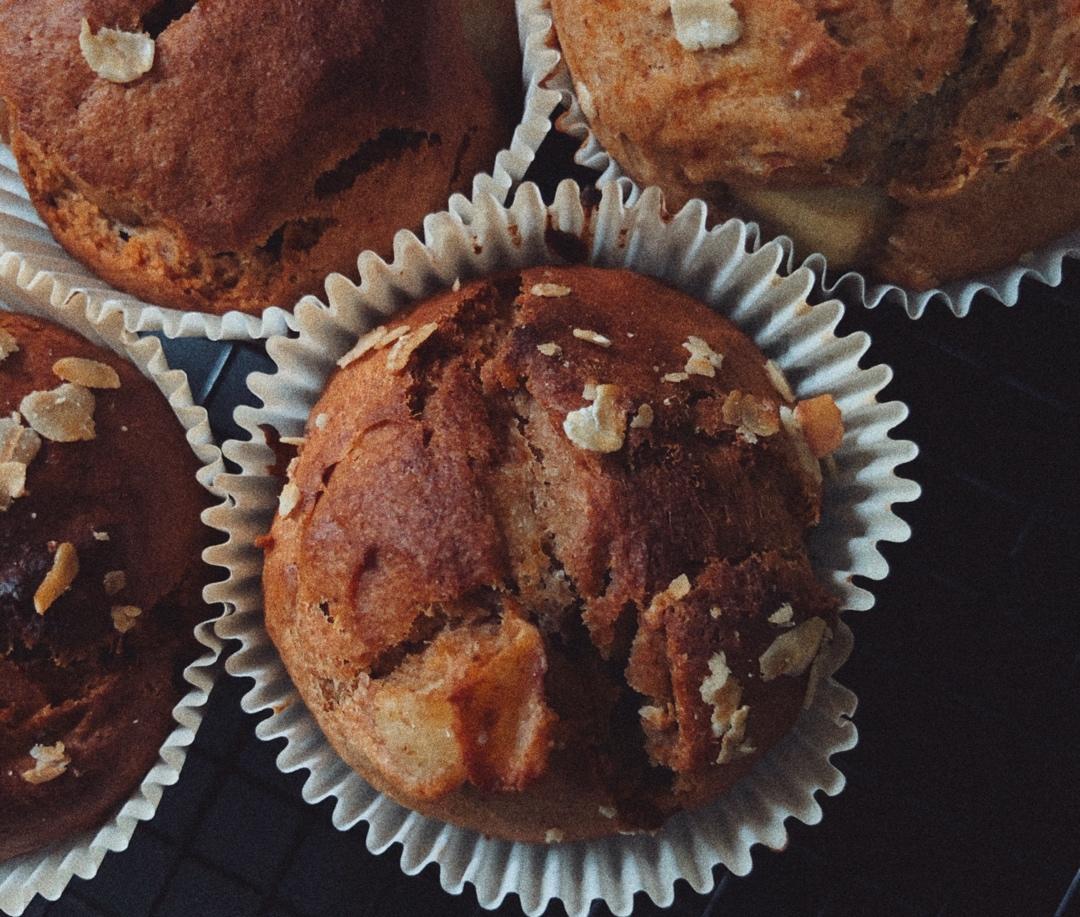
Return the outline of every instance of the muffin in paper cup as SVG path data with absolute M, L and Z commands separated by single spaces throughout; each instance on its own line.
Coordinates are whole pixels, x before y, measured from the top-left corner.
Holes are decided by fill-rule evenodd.
M 37 894 L 56 901 L 73 876 L 93 878 L 107 852 L 125 850 L 139 822 L 153 818 L 164 788 L 177 782 L 188 749 L 203 718 L 206 702 L 217 673 L 222 644 L 215 634 L 212 621 L 207 619 L 194 629 L 201 651 L 182 672 L 188 688 L 171 712 L 176 725 L 161 746 L 157 760 L 125 803 L 100 827 L 0 863 L 0 912 L 19 917 Z M 43 303 L 0 280 L 0 308 L 9 309 L 61 325 L 130 361 L 156 385 L 172 409 L 201 465 L 197 475 L 198 482 L 212 494 L 216 494 L 211 482 L 223 469 L 220 451 L 213 441 L 205 410 L 193 403 L 185 373 L 168 367 L 160 342 L 155 338 L 140 339 L 124 329 L 122 314 L 115 310 L 105 313 L 92 309 L 86 295 L 67 295 L 56 308 L 48 303 L 48 280 Z
M 160 331 L 169 337 L 203 337 L 212 340 L 242 340 L 263 339 L 289 331 L 292 312 L 274 305 L 257 315 L 233 310 L 220 314 L 164 308 L 114 288 L 65 251 L 46 227 L 31 202 L 10 146 L 0 141 L 0 278 L 14 285 L 44 305 L 59 308 L 76 292 L 85 294 L 91 316 L 98 316 L 114 308 L 123 312 L 128 331 Z M 472 193 L 490 193 L 502 201 L 525 173 L 551 127 L 550 117 L 560 100 L 559 92 L 543 87 L 541 80 L 554 64 L 553 55 L 541 48 L 547 33 L 517 11 L 522 52 L 522 114 L 506 148 L 496 154 L 489 173 L 482 172 L 472 177 Z M 454 194 L 449 205 L 452 209 L 468 199 L 462 194 Z
M 783 265 L 789 273 L 802 264 L 815 274 L 816 294 L 822 297 L 840 297 L 873 309 L 883 302 L 898 305 L 913 319 L 921 317 L 932 302 L 946 307 L 959 318 L 967 315 L 976 296 L 983 292 L 1009 307 L 1017 304 L 1021 282 L 1029 277 L 1054 287 L 1062 283 L 1062 266 L 1065 258 L 1080 258 L 1080 227 L 1049 243 L 1023 254 L 1015 264 L 952 281 L 924 290 L 909 289 L 893 283 L 879 282 L 857 271 L 830 268 L 825 254 L 803 250 L 786 234 L 775 237 L 784 252 Z M 581 142 L 574 159 L 578 164 L 598 172 L 597 186 L 617 181 L 629 201 L 634 201 L 641 192 L 640 187 L 607 152 L 593 132 L 564 56 L 559 49 L 552 20 L 550 0 L 517 0 L 519 18 L 549 30 L 549 39 L 543 50 L 543 60 L 555 59 L 555 65 L 548 72 L 544 84 L 561 92 L 564 111 L 557 119 L 557 129 Z M 754 250 L 769 241 L 756 222 L 746 221 L 748 243 Z M 540 57 L 533 62 L 539 66 Z
M 870 340 L 862 332 L 838 339 L 833 332 L 844 308 L 836 300 L 810 307 L 805 301 L 814 279 L 806 268 L 784 277 L 777 273 L 784 251 L 775 242 L 748 253 L 746 226 L 736 220 L 707 230 L 704 206 L 695 201 L 673 216 L 666 213 L 655 188 L 626 205 L 615 187 L 607 187 L 596 210 L 585 207 L 577 184 L 564 180 L 549 207 L 533 184 L 522 185 L 509 208 L 490 195 L 473 198 L 466 218 L 453 211 L 427 217 L 423 242 L 408 232 L 398 233 L 392 264 L 364 252 L 359 287 L 339 277 L 328 283 L 329 306 L 309 297 L 296 309 L 297 338 L 273 338 L 267 345 L 278 371 L 248 378 L 263 406 L 238 408 L 235 417 L 251 438 L 224 444 L 224 451 L 242 470 L 216 479 L 229 500 L 206 516 L 228 539 L 206 556 L 229 572 L 227 579 L 210 587 L 207 595 L 228 608 L 216 626 L 219 636 L 242 644 L 225 665 L 228 673 L 255 681 L 241 702 L 247 712 L 268 712 L 255 731 L 262 740 L 285 739 L 277 764 L 284 771 L 309 770 L 302 794 L 309 803 L 334 798 L 333 824 L 343 830 L 367 821 L 366 845 L 376 854 L 400 843 L 402 870 L 411 875 L 436 862 L 444 889 L 456 894 L 471 882 L 483 907 L 492 908 L 514 893 L 527 913 L 538 914 L 555 899 L 572 915 L 582 915 L 599 899 L 618 914 L 629 914 L 635 892 L 644 892 L 661 907 L 672 903 L 674 880 L 682 878 L 700 893 L 713 887 L 713 868 L 721 863 L 739 875 L 750 871 L 752 845 L 785 846 L 787 817 L 814 824 L 822 815 L 814 793 L 838 794 L 845 782 L 829 757 L 855 745 L 854 695 L 829 678 L 792 730 L 733 791 L 704 809 L 677 814 L 657 833 L 551 845 L 508 842 L 426 818 L 372 789 L 337 757 L 296 691 L 262 623 L 261 552 L 254 541 L 270 529 L 282 483 L 264 430 L 298 437 L 336 362 L 368 330 L 413 301 L 467 279 L 533 265 L 559 263 L 568 241 L 595 266 L 624 267 L 653 276 L 705 302 L 739 326 L 787 374 L 800 398 L 831 391 L 844 414 L 847 430 L 826 492 L 820 525 L 809 541 L 815 567 L 848 610 L 872 607 L 872 595 L 852 581 L 856 575 L 880 580 L 888 571 L 876 543 L 907 540 L 911 531 L 890 507 L 917 498 L 919 487 L 895 474 L 895 467 L 917 455 L 913 444 L 887 435 L 908 414 L 904 404 L 876 400 L 892 376 L 888 367 L 858 368 Z M 851 633 L 841 624 L 826 666 L 831 676 L 851 651 Z

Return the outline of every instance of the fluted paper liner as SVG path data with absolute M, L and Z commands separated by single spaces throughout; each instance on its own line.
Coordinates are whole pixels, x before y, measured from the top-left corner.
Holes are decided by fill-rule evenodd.
M 954 281 L 923 291 L 908 289 L 894 284 L 877 282 L 856 271 L 830 269 L 824 255 L 797 249 L 793 241 L 785 234 L 775 238 L 784 250 L 784 265 L 789 272 L 801 264 L 813 271 L 817 279 L 817 292 L 826 296 L 844 296 L 871 309 L 886 301 L 901 306 L 912 319 L 920 318 L 931 303 L 936 301 L 959 317 L 967 316 L 975 296 L 983 292 L 1009 307 L 1018 303 L 1020 283 L 1029 276 L 1053 287 L 1062 283 L 1062 268 L 1065 257 L 1080 258 L 1080 232 L 1079 228 L 1036 250 L 1026 253 L 1014 264 Z M 603 147 L 591 129 L 577 97 L 570 72 L 554 38 L 550 0 L 517 0 L 520 20 L 530 22 L 534 30 L 548 28 L 551 46 L 544 48 L 543 60 L 556 62 L 549 70 L 544 84 L 561 92 L 566 111 L 558 120 L 558 129 L 579 140 L 581 144 L 574 157 L 577 163 L 600 173 L 597 186 L 618 181 L 629 201 L 635 200 L 641 190 Z M 765 241 L 759 225 L 747 222 L 747 238 L 752 249 L 760 248 Z M 538 67 L 541 62 L 538 57 L 533 63 Z
M 785 818 L 815 823 L 822 814 L 814 793 L 838 794 L 845 781 L 829 757 L 855 745 L 854 694 L 829 679 L 791 733 L 730 794 L 706 809 L 676 816 L 657 834 L 546 846 L 499 841 L 418 815 L 375 791 L 338 758 L 298 696 L 263 626 L 260 575 L 263 557 L 252 541 L 270 527 L 281 483 L 269 474 L 274 460 L 260 426 L 269 425 L 283 435 L 298 436 L 338 357 L 351 347 L 359 335 L 411 301 L 462 280 L 498 271 L 561 260 L 545 241 L 551 229 L 581 237 L 587 245 L 591 264 L 632 268 L 669 282 L 729 316 L 784 368 L 800 397 L 832 391 L 845 415 L 847 430 L 829 486 L 823 523 L 812 540 L 816 564 L 848 608 L 869 608 L 873 597 L 851 581 L 855 574 L 880 580 L 888 569 L 876 546 L 879 540 L 904 541 L 911 532 L 890 505 L 917 497 L 917 486 L 896 476 L 894 467 L 915 457 L 913 443 L 889 439 L 888 432 L 907 415 L 902 403 L 878 403 L 876 395 L 892 376 L 888 367 L 857 368 L 870 340 L 863 333 L 834 337 L 843 306 L 833 300 L 811 308 L 804 300 L 814 281 L 807 269 L 782 278 L 775 272 L 784 252 L 774 243 L 748 255 L 746 227 L 737 221 L 706 231 L 704 207 L 695 203 L 671 218 L 661 210 L 658 192 L 648 192 L 631 206 L 610 187 L 594 213 L 582 207 L 578 185 L 566 180 L 549 208 L 531 183 L 522 185 L 508 210 L 490 195 L 474 199 L 465 220 L 459 213 L 432 214 L 424 221 L 425 242 L 407 232 L 398 233 L 391 265 L 368 252 L 360 257 L 360 287 L 339 279 L 329 285 L 329 307 L 310 297 L 296 309 L 297 338 L 272 338 L 267 347 L 278 371 L 249 377 L 249 385 L 264 406 L 237 408 L 236 418 L 251 440 L 226 442 L 223 452 L 243 470 L 217 479 L 229 502 L 207 516 L 229 539 L 207 556 L 229 570 L 229 578 L 209 591 L 231 611 L 218 622 L 218 634 L 243 644 L 227 663 L 227 672 L 255 679 L 242 704 L 248 712 L 270 712 L 255 729 L 262 740 L 286 739 L 277 763 L 283 771 L 309 770 L 302 796 L 311 803 L 334 797 L 333 822 L 340 830 L 367 821 L 366 845 L 376 853 L 400 843 L 402 869 L 411 875 L 436 862 L 444 889 L 455 893 L 471 882 L 483 907 L 494 907 L 512 893 L 531 916 L 558 898 L 571 916 L 585 914 L 592 900 L 601 899 L 617 914 L 629 914 L 634 892 L 643 891 L 661 906 L 672 903 L 674 879 L 683 878 L 698 892 L 713 887 L 713 867 L 721 863 L 739 875 L 749 871 L 754 843 L 780 849 L 786 842 Z M 850 651 L 850 633 L 842 624 L 832 647 L 830 675 Z
M 123 312 L 128 331 L 160 331 L 169 337 L 203 337 L 213 340 L 252 340 L 287 333 L 292 315 L 282 308 L 270 307 L 257 316 L 233 310 L 222 315 L 164 308 L 117 290 L 69 255 L 53 237 L 35 211 L 20 176 L 11 149 L 0 142 L 0 278 L 15 285 L 44 305 L 59 308 L 75 291 L 86 295 L 90 314 L 97 317 L 115 309 Z M 473 178 L 473 194 L 489 193 L 504 202 L 512 186 L 521 180 L 551 127 L 550 116 L 559 102 L 559 92 L 542 87 L 541 81 L 555 63 L 554 53 L 541 48 L 548 34 L 542 23 L 532 23 L 518 11 L 518 20 L 523 56 L 524 100 L 522 118 L 513 133 L 509 147 L 497 153 L 490 174 L 481 173 Z M 451 210 L 468 203 L 467 197 L 456 193 L 449 201 Z
M 216 674 L 222 643 L 214 632 L 213 623 L 208 620 L 197 627 L 194 633 L 204 651 L 184 669 L 184 678 L 190 688 L 172 710 L 176 725 L 161 747 L 158 760 L 119 811 L 100 827 L 33 852 L 0 863 L 0 911 L 16 917 L 22 914 L 36 894 L 53 901 L 61 895 L 73 875 L 86 879 L 93 878 L 107 852 L 125 850 L 138 823 L 154 817 L 164 787 L 175 783 L 203 716 L 205 704 Z M 92 309 L 86 295 L 63 296 L 57 305 L 46 304 L 0 278 L 0 303 L 9 303 L 18 311 L 61 324 L 132 362 L 157 385 L 186 431 L 186 439 L 202 464 L 197 475 L 199 482 L 213 493 L 212 481 L 223 469 L 220 450 L 214 445 L 205 409 L 194 404 L 185 373 L 169 368 L 159 340 L 152 338 L 140 339 L 123 328 L 123 315 L 116 310 L 104 315 Z M 47 303 L 51 280 L 42 280 Z

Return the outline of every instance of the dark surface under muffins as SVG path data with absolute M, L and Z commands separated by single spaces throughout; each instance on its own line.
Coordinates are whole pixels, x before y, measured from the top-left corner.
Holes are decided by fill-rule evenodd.
M 507 145 L 517 116 L 517 59 L 511 10 L 479 0 L 378 2 L 162 3 L 150 0 L 5 0 L 0 17 L 0 97 L 7 101 L 11 143 L 33 201 L 59 242 L 104 279 L 155 304 L 219 313 L 232 308 L 256 313 L 273 304 L 289 309 L 302 294 L 318 291 L 330 271 L 354 273 L 356 255 L 365 246 L 389 255 L 393 234 L 445 205 L 451 192 L 468 190 L 475 173 L 492 169 L 496 152 Z M 79 51 L 80 22 L 85 16 L 93 33 L 106 26 L 155 36 L 155 61 L 150 73 L 126 85 L 97 77 Z
M 9 418 L 30 392 L 51 390 L 62 383 L 51 368 L 60 358 L 81 357 L 110 365 L 119 376 L 120 388 L 93 389 L 94 439 L 56 443 L 42 437 L 39 451 L 26 468 L 26 490 L 0 516 L 0 859 L 6 859 L 96 827 L 131 794 L 157 758 L 161 743 L 175 725 L 171 709 L 185 691 L 181 671 L 198 653 L 192 627 L 206 616 L 199 596 L 205 577 L 199 556 L 208 536 L 198 517 L 208 498 L 195 479 L 197 461 L 172 410 L 156 387 L 128 363 L 66 330 L 30 317 L 0 311 L 0 325 L 20 346 L 0 363 L 0 417 Z M 39 591 L 64 544 L 77 558 L 78 571 L 68 590 L 46 605 Z
M 735 783 L 792 725 L 807 693 L 812 661 L 836 617 L 836 601 L 812 574 L 803 539 L 820 514 L 821 472 L 780 417 L 796 406 L 777 391 L 761 352 L 726 320 L 690 298 L 637 273 L 577 267 L 535 268 L 469 284 L 426 300 L 362 340 L 372 346 L 335 374 L 313 412 L 266 548 L 266 624 L 303 698 L 340 754 L 373 784 L 419 811 L 498 836 L 533 841 L 572 839 L 659 826 L 669 813 L 709 802 Z M 793 645 L 809 642 L 803 665 L 767 672 L 766 655 L 776 640 Z

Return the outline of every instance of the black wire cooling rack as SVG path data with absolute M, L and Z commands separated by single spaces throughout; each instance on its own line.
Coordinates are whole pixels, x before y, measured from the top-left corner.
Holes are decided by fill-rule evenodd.
M 1012 310 L 981 297 L 964 320 L 937 309 L 914 323 L 889 304 L 872 311 L 850 306 L 840 331 L 867 330 L 873 338 L 869 361 L 889 363 L 896 374 L 884 397 L 906 401 L 912 414 L 896 433 L 919 443 L 920 458 L 900 471 L 923 485 L 923 498 L 898 510 L 915 529 L 910 543 L 884 547 L 893 572 L 884 583 L 870 585 L 878 600 L 873 611 L 849 614 L 857 649 L 840 676 L 860 697 L 857 748 L 834 759 L 848 779 L 843 794 L 822 800 L 823 822 L 811 827 L 789 822 L 790 841 L 785 852 L 755 851 L 753 873 L 740 879 L 718 868 L 714 893 L 702 897 L 680 882 L 674 906 L 663 911 L 639 896 L 634 914 L 680 917 L 896 917 L 976 915 L 1080 915 L 1080 383 L 1080 262 L 1070 262 L 1057 290 L 1029 282 Z M 366 852 L 363 825 L 343 834 L 331 827 L 329 803 L 309 807 L 300 797 L 301 776 L 280 774 L 273 759 L 283 743 L 263 743 L 254 737 L 255 717 L 241 713 L 239 699 L 248 684 L 222 674 L 178 785 L 167 789 L 156 818 L 139 826 L 127 852 L 108 855 L 94 880 L 74 879 L 58 903 L 36 899 L 27 912 L 32 917 L 348 917 L 485 914 L 470 889 L 457 898 L 442 892 L 433 866 L 414 878 L 400 872 L 397 848 L 380 857 Z M 253 402 L 243 383 L 248 373 L 271 365 L 260 345 L 164 341 L 170 362 L 188 372 L 196 399 L 208 408 L 217 441 L 240 435 L 231 414 L 237 404 Z M 513 899 L 498 914 L 521 914 Z

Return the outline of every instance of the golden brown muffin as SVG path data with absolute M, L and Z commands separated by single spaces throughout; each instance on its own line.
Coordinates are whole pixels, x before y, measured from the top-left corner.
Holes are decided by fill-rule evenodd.
M 512 4 L 482 0 L 358 0 L 161 2 L 157 0 L 0 0 L 0 96 L 7 101 L 12 145 L 31 198 L 61 245 L 112 284 L 156 304 L 219 313 L 233 308 L 256 313 L 273 304 L 288 308 L 303 294 L 317 292 L 331 270 L 355 274 L 355 256 L 366 247 L 388 256 L 396 230 L 418 227 L 424 214 L 444 207 L 451 192 L 467 190 L 474 175 L 493 166 L 495 155 L 511 138 L 517 84 Z M 153 67 L 144 75 L 124 84 L 99 76 L 80 47 L 81 22 L 87 20 L 82 41 L 104 40 L 111 29 L 153 38 Z M 501 56 L 491 53 L 492 37 L 506 37 Z
M 822 478 L 809 448 L 824 454 L 838 445 L 839 417 L 829 398 L 792 407 L 781 379 L 753 343 L 723 318 L 685 295 L 631 272 L 578 267 L 533 269 L 494 277 L 434 296 L 360 340 L 314 406 L 265 548 L 264 586 L 267 627 L 300 693 L 340 756 L 375 786 L 423 813 L 498 836 L 529 841 L 567 840 L 656 827 L 675 810 L 708 802 L 730 787 L 793 723 L 807 696 L 811 662 L 836 618 L 836 601 L 814 578 L 805 548 L 806 531 L 818 521 Z
M 739 36 L 719 47 L 691 51 L 678 40 L 670 3 L 651 0 L 552 0 L 556 31 L 589 124 L 605 148 L 636 181 L 664 187 L 672 206 L 702 196 L 722 215 L 746 215 L 793 236 L 803 255 L 822 250 L 837 267 L 857 267 L 875 278 L 921 289 L 1014 262 L 1024 253 L 1080 226 L 1080 2 L 1059 0 L 1036 4 L 1017 0 L 904 0 L 734 1 Z
M 100 825 L 133 791 L 156 760 L 163 740 L 175 725 L 170 712 L 185 690 L 181 669 L 198 655 L 192 628 L 205 614 L 198 594 L 204 577 L 199 556 L 206 537 L 198 518 L 208 499 L 195 478 L 197 463 L 177 419 L 157 388 L 129 363 L 59 327 L 28 317 L 0 311 L 0 355 L 18 345 L 0 361 L 0 860 L 16 856 Z M 62 378 L 113 386 L 88 389 Z M 57 405 L 45 394 L 61 388 Z M 48 437 L 90 436 L 62 442 Z

